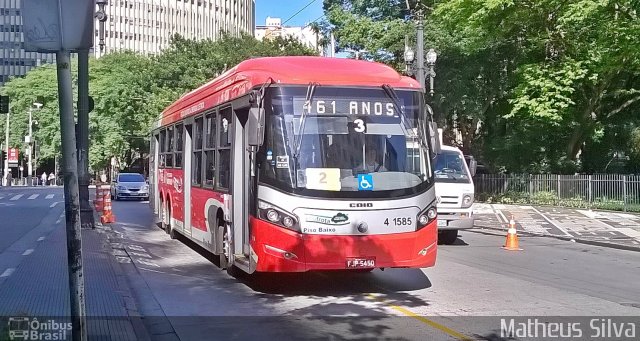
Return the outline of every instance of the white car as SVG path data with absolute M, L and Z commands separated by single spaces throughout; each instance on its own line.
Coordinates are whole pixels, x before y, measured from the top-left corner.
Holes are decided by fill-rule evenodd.
M 113 181 L 111 185 L 111 199 L 118 200 L 125 198 L 135 198 L 145 200 L 149 200 L 149 186 L 144 177 L 138 173 L 120 173 Z

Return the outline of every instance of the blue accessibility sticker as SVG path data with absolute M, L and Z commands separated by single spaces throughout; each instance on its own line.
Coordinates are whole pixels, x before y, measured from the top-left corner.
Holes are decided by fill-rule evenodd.
M 372 191 L 374 188 L 373 178 L 371 174 L 358 174 L 358 190 L 363 191 Z

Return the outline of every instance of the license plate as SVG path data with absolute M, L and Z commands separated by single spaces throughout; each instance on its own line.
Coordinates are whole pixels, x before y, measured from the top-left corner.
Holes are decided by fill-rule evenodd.
M 364 257 L 360 258 L 347 258 L 346 263 L 346 268 L 375 268 L 375 257 Z
M 437 222 L 437 226 L 442 227 L 446 227 L 447 225 L 447 221 L 445 220 L 438 220 Z

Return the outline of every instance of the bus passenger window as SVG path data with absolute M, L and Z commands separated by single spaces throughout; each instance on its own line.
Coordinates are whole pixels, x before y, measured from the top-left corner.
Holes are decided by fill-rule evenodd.
M 227 147 L 231 145 L 230 140 L 232 125 L 232 115 L 231 117 L 232 112 L 231 108 L 227 108 L 221 111 L 220 120 L 220 136 L 219 147 Z
M 198 151 L 193 153 L 193 174 L 192 179 L 193 179 L 192 183 L 195 185 L 199 185 L 202 184 L 202 152 Z
M 169 127 L 167 130 L 167 139 L 166 137 L 167 142 L 166 144 L 167 148 L 167 152 L 165 162 L 166 167 L 173 167 L 173 163 L 174 141 L 174 131 L 173 127 Z
M 176 137 L 175 139 L 176 141 L 175 166 L 177 168 L 181 168 L 182 166 L 183 153 L 182 155 L 183 148 L 183 137 L 184 131 L 183 126 L 182 124 L 178 124 L 175 129 Z
M 203 121 L 202 117 L 195 119 L 195 131 L 194 135 L 195 137 L 193 141 L 194 143 L 194 150 L 201 150 L 202 148 L 203 127 Z
M 216 135 L 216 115 L 213 113 L 206 116 L 206 148 L 213 148 L 215 147 Z
M 213 187 L 214 185 L 215 171 L 215 152 L 212 150 L 210 150 L 205 152 L 205 161 L 206 165 L 205 172 L 205 186 L 209 187 Z
M 194 130 L 194 137 L 192 141 L 193 147 L 193 156 L 192 183 L 197 186 L 202 185 L 203 159 L 202 145 L 203 127 L 203 120 L 201 116 L 195 120 Z
M 230 164 L 230 149 L 224 150 L 219 150 L 219 171 L 218 186 L 227 189 L 229 188 Z

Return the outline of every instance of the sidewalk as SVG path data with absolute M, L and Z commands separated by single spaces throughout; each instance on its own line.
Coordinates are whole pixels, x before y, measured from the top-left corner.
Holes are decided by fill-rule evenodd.
M 67 269 L 64 220 L 49 234 L 29 256 L 22 261 L 13 274 L 0 283 L 0 331 L 4 330 L 10 317 L 28 317 L 33 321 L 36 317 L 40 322 L 52 320 L 58 323 L 68 323 L 70 314 Z M 89 340 L 134 340 L 145 338 L 140 326 L 131 315 L 135 315 L 135 305 L 130 293 L 125 276 L 116 260 L 108 243 L 106 235 L 111 228 L 99 226 L 95 229 L 82 229 L 83 262 L 85 281 L 85 299 Z M 0 340 L 7 335 L 0 332 Z M 70 340 L 71 336 L 66 333 L 66 339 Z
M 520 205 L 490 204 L 477 203 L 473 205 L 476 217 L 475 226 L 479 228 L 503 231 L 507 229 L 509 220 L 513 217 L 516 223 L 517 230 L 526 234 L 548 236 L 572 241 L 636 251 L 640 251 L 640 215 L 620 212 L 602 211 L 595 211 L 560 207 Z

